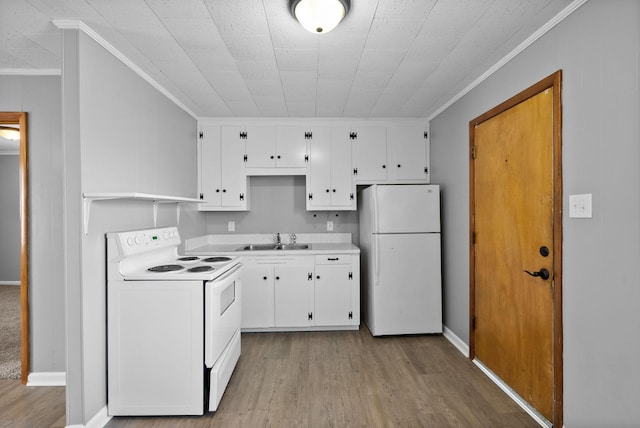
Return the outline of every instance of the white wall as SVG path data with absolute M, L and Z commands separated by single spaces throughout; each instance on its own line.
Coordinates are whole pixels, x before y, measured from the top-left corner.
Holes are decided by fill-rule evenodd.
M 20 211 L 19 198 L 20 184 L 18 180 L 19 164 L 19 155 L 0 155 L 0 255 L 0 284 L 5 283 L 20 283 Z
M 88 234 L 84 235 L 82 228 L 82 194 L 89 192 L 135 192 L 195 198 L 197 193 L 196 134 L 196 121 L 84 33 L 77 30 L 63 30 L 63 127 L 64 135 L 66 255 L 65 274 L 67 297 L 68 362 L 67 367 L 67 425 L 84 424 L 106 407 L 106 347 L 105 232 L 154 227 L 152 204 L 147 201 L 122 200 L 93 202 Z M 179 228 L 184 239 L 205 233 L 205 220 L 192 206 L 182 207 Z M 177 224 L 175 204 L 165 204 L 159 208 L 157 227 Z
M 63 255 L 61 245 L 63 237 L 62 226 L 62 198 L 63 192 L 61 130 L 61 80 L 59 76 L 0 76 L 0 111 L 28 112 L 28 175 L 29 197 L 29 267 L 30 345 L 31 349 L 30 372 L 65 372 L 65 341 Z
M 468 123 L 472 119 L 559 69 L 563 70 L 563 213 L 564 409 L 565 428 L 638 426 L 640 419 L 640 366 L 637 359 L 640 352 L 640 289 L 636 270 L 640 254 L 640 95 L 640 2 L 632 0 L 591 0 L 480 85 L 431 121 L 432 143 L 432 181 L 441 184 L 443 191 L 444 293 L 445 325 L 468 344 L 469 289 L 468 204 Z M 593 219 L 568 219 L 568 195 L 592 192 L 594 208 Z

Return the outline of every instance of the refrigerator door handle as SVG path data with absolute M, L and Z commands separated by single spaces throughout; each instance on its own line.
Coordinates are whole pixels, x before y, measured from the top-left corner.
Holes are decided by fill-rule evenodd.
M 377 191 L 373 191 L 371 194 L 371 204 L 370 208 L 372 213 L 372 229 L 373 233 L 379 233 L 378 214 Z M 372 186 L 375 188 L 376 186 L 377 185 Z
M 374 261 L 374 286 L 378 286 L 379 284 L 380 267 L 379 252 L 379 243 L 377 237 L 374 237 L 373 241 Z

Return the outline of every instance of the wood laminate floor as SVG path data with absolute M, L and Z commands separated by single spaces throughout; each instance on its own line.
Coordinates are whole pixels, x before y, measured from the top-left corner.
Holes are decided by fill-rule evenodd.
M 204 427 L 311 427 L 509 427 L 538 427 L 537 423 L 510 399 L 441 335 L 373 338 L 365 326 L 358 331 L 341 332 L 267 333 L 243 334 L 241 358 L 217 412 L 198 417 L 115 417 L 107 424 L 107 428 Z
M 22 385 L 21 380 L 9 379 L 2 379 L 0 383 L 0 428 L 64 428 L 66 423 L 65 410 L 65 387 L 29 387 Z

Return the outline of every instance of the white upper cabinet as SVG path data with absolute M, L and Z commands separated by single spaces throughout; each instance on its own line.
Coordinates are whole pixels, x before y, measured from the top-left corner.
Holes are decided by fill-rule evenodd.
M 276 162 L 276 166 L 280 168 L 306 168 L 307 164 L 307 141 L 311 139 L 312 134 L 309 128 L 292 126 L 290 127 L 278 127 L 276 130 L 276 151 L 277 157 Z
M 239 137 L 244 139 L 246 154 L 246 159 L 245 164 L 247 168 L 264 168 L 275 167 L 276 163 L 276 137 L 275 128 L 271 126 L 251 126 L 244 129 L 238 129 Z
M 291 174 L 304 174 L 306 166 L 307 144 L 305 137 L 309 135 L 304 127 L 251 126 L 240 132 L 245 141 L 246 155 L 245 163 L 248 175 Z
M 370 184 L 383 182 L 387 182 L 387 132 L 385 127 L 361 127 L 355 130 L 351 130 L 349 134 L 352 144 L 354 177 L 356 184 Z
M 388 174 L 389 181 L 410 182 L 430 182 L 428 127 L 422 126 L 391 126 L 387 128 Z
M 198 210 L 209 211 L 243 211 L 248 210 L 247 179 L 244 170 L 244 141 L 239 138 L 236 127 L 221 127 L 216 125 L 202 124 L 199 131 L 199 198 L 207 202 L 199 204 Z
M 352 169 L 351 156 L 351 142 L 348 128 L 312 128 L 312 137 L 309 141 L 309 160 L 307 176 L 307 210 L 356 210 L 356 192 Z

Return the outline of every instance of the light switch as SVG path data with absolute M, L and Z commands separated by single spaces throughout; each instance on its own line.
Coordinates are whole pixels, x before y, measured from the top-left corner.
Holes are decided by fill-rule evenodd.
M 592 218 L 592 194 L 583 194 L 579 195 L 569 195 L 569 218 Z
M 230 232 L 234 232 L 235 230 L 235 222 L 233 221 L 229 221 L 228 224 L 228 231 Z
M 334 229 L 334 222 L 332 221 L 327 221 L 327 231 L 333 231 Z

